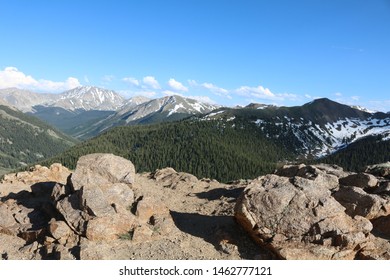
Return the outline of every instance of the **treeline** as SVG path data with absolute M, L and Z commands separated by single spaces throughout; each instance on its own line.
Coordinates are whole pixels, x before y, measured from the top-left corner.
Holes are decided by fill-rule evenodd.
M 347 147 L 329 156 L 319 160 L 320 162 L 332 164 L 336 164 L 342 167 L 346 170 L 358 172 L 364 170 L 367 165 L 370 165 L 390 161 L 390 140 L 383 141 L 382 136 L 372 136 L 357 141 L 351 144 Z
M 117 127 L 97 137 L 82 143 L 53 158 L 42 163 L 46 165 L 56 162 L 60 162 L 71 169 L 75 168 L 78 158 L 83 155 L 91 153 L 112 153 L 131 160 L 135 165 L 138 172 L 148 172 L 167 167 L 171 167 L 178 171 L 188 172 L 200 178 L 212 178 L 224 182 L 243 178 L 247 179 L 256 177 L 266 173 L 273 172 L 278 162 L 292 156 L 287 150 L 267 139 L 255 125 L 246 123 L 211 121 L 188 120 L 177 122 L 151 125 L 124 127 Z

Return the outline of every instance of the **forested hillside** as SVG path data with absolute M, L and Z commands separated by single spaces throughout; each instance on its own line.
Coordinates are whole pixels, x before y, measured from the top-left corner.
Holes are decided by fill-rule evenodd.
M 75 144 L 76 140 L 63 134 L 34 117 L 30 116 L 6 106 L 0 105 L 0 170 L 7 171 L 13 168 L 17 168 L 44 158 L 50 157 L 61 152 Z
M 86 154 L 100 152 L 113 153 L 131 160 L 137 168 L 137 172 L 152 171 L 161 168 L 172 167 L 178 171 L 190 172 L 200 178 L 206 177 L 216 179 L 224 182 L 242 178 L 253 178 L 266 173 L 273 172 L 278 162 L 287 158 L 292 158 L 292 154 L 279 145 L 268 140 L 254 124 L 248 123 L 227 123 L 216 121 L 187 120 L 173 123 L 128 127 L 117 127 L 95 138 L 75 146 L 62 154 L 42 163 L 47 165 L 57 161 L 70 168 L 74 168 L 79 157 Z
M 333 164 L 336 164 L 343 167 L 345 169 L 351 171 L 362 171 L 368 165 L 370 165 L 390 161 L 390 140 L 382 141 L 383 136 L 371 136 L 357 141 L 351 144 L 345 148 L 333 154 L 319 160 L 321 162 Z

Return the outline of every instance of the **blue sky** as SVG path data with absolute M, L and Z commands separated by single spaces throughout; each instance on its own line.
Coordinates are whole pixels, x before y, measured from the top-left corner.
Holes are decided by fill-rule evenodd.
M 346 104 L 357 104 L 372 109 L 390 111 L 390 0 L 297 0 L 293 1 L 207 0 L 122 1 L 110 0 L 80 1 L 0 0 L 0 88 L 13 86 L 43 92 L 60 92 L 79 85 L 92 85 L 116 90 L 126 96 L 142 95 L 158 97 L 174 93 L 224 105 L 243 105 L 253 102 L 282 105 L 300 105 L 319 97 L 326 97 Z

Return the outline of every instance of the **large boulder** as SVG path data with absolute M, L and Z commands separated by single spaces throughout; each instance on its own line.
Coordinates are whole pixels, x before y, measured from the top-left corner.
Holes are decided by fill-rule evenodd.
M 339 178 L 342 176 L 346 176 L 347 172 L 346 174 L 341 168 L 333 166 L 327 165 L 321 165 L 317 166 L 301 164 L 299 165 L 286 165 L 276 171 L 275 174 L 279 176 L 288 177 L 293 177 L 295 176 L 303 178 L 308 179 L 330 190 L 336 189 L 339 185 Z
M 159 184 L 164 187 L 168 187 L 172 189 L 180 188 L 181 186 L 185 186 L 189 185 L 191 186 L 197 183 L 198 183 L 198 181 L 197 177 L 191 174 L 183 172 L 177 172 L 172 168 L 166 168 L 162 169 L 159 169 L 155 171 L 152 175 L 152 179 L 156 179 L 154 180 Z
M 382 216 L 386 216 L 390 214 L 390 200 L 375 194 L 370 194 L 366 192 L 360 187 L 341 186 L 333 195 L 336 200 L 346 208 L 346 213 L 352 217 L 359 215 L 371 220 Z
M 317 181 L 295 176 L 290 178 L 273 175 L 267 175 L 254 181 L 244 190 L 237 203 L 235 209 L 235 216 L 237 220 L 251 235 L 258 243 L 269 248 L 281 258 L 286 259 L 352 259 L 356 255 L 354 251 L 357 245 L 365 242 L 369 233 L 372 229 L 372 225 L 369 220 L 359 216 L 353 218 L 345 213 L 345 208 L 332 197 L 328 185 L 320 185 Z
M 359 173 L 355 174 L 352 174 L 346 177 L 342 178 L 340 178 L 339 182 L 341 185 L 348 186 L 353 186 L 365 189 L 366 188 L 372 188 L 377 186 L 378 182 L 377 178 L 374 176 L 370 174 L 364 173 Z
M 91 154 L 80 157 L 77 163 L 76 169 L 71 176 L 71 181 L 74 191 L 80 190 L 83 187 L 90 186 L 94 187 L 103 185 L 119 183 L 132 184 L 134 183 L 135 173 L 135 167 L 130 161 L 118 156 L 111 154 Z

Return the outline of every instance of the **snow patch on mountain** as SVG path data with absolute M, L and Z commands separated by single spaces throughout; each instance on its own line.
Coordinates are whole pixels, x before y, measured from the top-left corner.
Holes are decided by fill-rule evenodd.
M 284 121 L 276 122 L 271 123 L 261 119 L 254 121 L 254 123 L 264 131 L 267 126 L 272 125 L 278 127 L 280 132 L 286 134 L 290 131 L 301 144 L 301 148 L 306 155 L 311 155 L 317 157 L 322 157 L 332 153 L 364 137 L 376 135 L 383 135 L 386 137 L 382 140 L 390 139 L 390 117 L 379 119 L 372 117 L 364 120 L 356 118 L 344 118 L 332 123 L 329 122 L 322 126 L 303 119 L 298 120 L 284 116 Z M 267 133 L 267 137 L 277 139 L 282 135 Z

